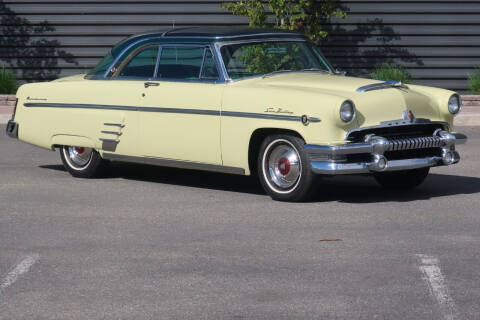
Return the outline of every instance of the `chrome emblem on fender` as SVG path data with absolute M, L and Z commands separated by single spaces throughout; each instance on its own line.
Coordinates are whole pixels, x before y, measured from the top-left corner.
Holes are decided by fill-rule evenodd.
M 269 107 L 263 112 L 271 113 L 288 114 L 292 114 L 294 113 L 290 111 L 279 107 Z
M 403 115 L 403 120 L 408 120 L 412 122 L 415 120 L 415 117 L 412 111 L 410 110 L 405 110 L 402 115 Z

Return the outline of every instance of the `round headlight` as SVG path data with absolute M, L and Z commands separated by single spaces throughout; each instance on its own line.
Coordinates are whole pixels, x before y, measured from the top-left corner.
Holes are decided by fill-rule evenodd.
M 456 114 L 460 111 L 461 107 L 461 101 L 459 96 L 455 94 L 451 96 L 448 102 L 448 109 L 450 113 L 455 115 Z
M 355 107 L 353 103 L 353 102 L 346 100 L 348 101 L 343 102 L 340 108 L 340 118 L 343 122 L 348 123 L 352 121 L 354 119 L 355 115 Z

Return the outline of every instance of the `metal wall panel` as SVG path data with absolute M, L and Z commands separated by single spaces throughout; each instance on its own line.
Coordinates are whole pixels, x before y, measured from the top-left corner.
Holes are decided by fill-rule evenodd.
M 388 58 L 405 65 L 418 83 L 464 91 L 468 90 L 467 77 L 474 67 L 480 65 L 480 0 L 473 1 L 351 0 L 341 2 L 348 11 L 348 19 L 334 21 L 326 26 L 330 31 L 330 38 L 322 43 L 322 49 L 334 65 L 353 74 L 366 75 L 379 63 Z M 28 43 L 17 41 L 25 26 L 14 24 L 7 27 L 16 31 L 14 37 L 2 33 L 3 40 L 0 44 L 0 61 L 11 49 L 20 52 L 17 58 L 25 59 L 22 54 L 29 57 L 28 64 L 15 67 L 19 76 L 31 80 L 38 80 L 46 75 L 22 71 L 36 68 L 40 65 L 49 70 L 46 77 L 63 76 L 85 71 L 90 68 L 117 42 L 127 36 L 168 26 L 213 25 L 247 25 L 246 18 L 232 16 L 218 5 L 223 1 L 191 0 L 162 1 L 158 0 L 116 0 L 87 1 L 69 0 L 4 0 L 3 3 L 19 17 L 27 19 L 32 25 L 39 25 L 46 19 L 54 29 L 42 34 L 31 35 Z M 51 59 L 55 53 L 42 47 L 42 40 L 58 41 L 50 45 L 64 52 Z M 61 59 L 68 53 L 73 55 L 74 64 Z M 31 58 L 31 52 L 35 52 L 36 57 Z

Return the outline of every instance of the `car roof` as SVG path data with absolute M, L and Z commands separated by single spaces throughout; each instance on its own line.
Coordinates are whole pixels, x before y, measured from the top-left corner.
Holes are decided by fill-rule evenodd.
M 167 40 L 176 40 L 184 42 L 190 42 L 192 41 L 206 43 L 239 40 L 246 40 L 270 38 L 301 38 L 306 39 L 306 36 L 301 33 L 285 30 L 243 27 L 219 27 L 205 26 L 203 27 L 190 27 L 172 28 L 147 32 L 142 34 L 134 35 L 118 43 L 112 50 L 112 55 L 116 56 L 131 44 L 143 40 L 157 38 Z

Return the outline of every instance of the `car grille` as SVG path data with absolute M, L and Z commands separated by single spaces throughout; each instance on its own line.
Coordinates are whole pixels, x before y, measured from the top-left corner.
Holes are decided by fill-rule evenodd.
M 434 132 L 438 129 L 445 129 L 445 125 L 441 123 L 422 123 L 420 124 L 413 124 L 394 126 L 383 126 L 362 128 L 353 130 L 346 136 L 346 140 L 354 142 L 363 142 L 366 136 L 373 134 L 373 135 L 383 137 L 390 140 L 399 140 L 415 138 L 433 137 Z
M 398 160 L 441 156 L 443 143 L 439 137 L 434 137 L 434 132 L 438 129 L 445 130 L 445 125 L 441 123 L 425 123 L 421 124 L 414 124 L 395 126 L 382 126 L 365 128 L 361 128 L 350 132 L 347 136 L 347 140 L 360 143 L 364 142 L 367 135 L 373 135 L 382 137 L 388 139 L 388 144 L 384 156 L 389 160 Z M 372 161 L 372 154 L 356 154 L 354 155 L 348 155 L 346 161 L 349 162 L 357 162 Z
M 389 143 L 386 149 L 388 151 L 393 151 L 408 150 L 415 149 L 436 148 L 441 147 L 443 143 L 439 137 L 435 137 L 421 137 L 401 139 L 389 139 Z

